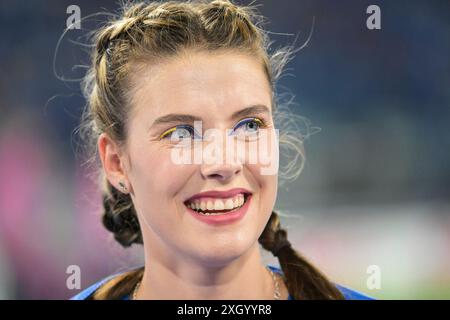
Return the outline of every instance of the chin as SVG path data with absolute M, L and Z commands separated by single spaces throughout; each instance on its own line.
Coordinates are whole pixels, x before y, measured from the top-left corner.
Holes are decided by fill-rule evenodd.
M 254 242 L 249 241 L 245 243 L 236 243 L 232 244 L 228 243 L 223 245 L 216 245 L 205 248 L 201 252 L 197 253 L 199 258 L 205 265 L 214 266 L 223 266 L 228 264 L 239 258 L 244 255 L 248 252 L 253 248 Z

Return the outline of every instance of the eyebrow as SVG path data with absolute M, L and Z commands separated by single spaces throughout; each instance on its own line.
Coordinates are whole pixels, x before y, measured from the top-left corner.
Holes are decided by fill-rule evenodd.
M 158 118 L 154 121 L 151 127 L 164 124 L 184 122 L 185 123 L 191 123 L 195 121 L 202 121 L 202 118 L 196 116 L 185 114 L 169 114 Z M 232 114 L 231 119 L 233 120 L 239 118 L 256 114 L 270 114 L 270 110 L 266 105 L 258 104 L 247 107 Z

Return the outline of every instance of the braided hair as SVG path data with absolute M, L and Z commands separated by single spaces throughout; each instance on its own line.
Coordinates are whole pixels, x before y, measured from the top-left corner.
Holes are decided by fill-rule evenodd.
M 145 61 L 150 64 L 178 54 L 185 50 L 203 50 L 210 51 L 226 49 L 247 53 L 259 60 L 264 70 L 273 92 L 275 92 L 275 83 L 294 51 L 289 47 L 281 48 L 269 54 L 270 43 L 266 32 L 260 27 L 262 20 L 253 6 L 239 6 L 227 0 L 198 0 L 181 2 L 176 1 L 130 4 L 124 7 L 119 17 L 98 30 L 94 38 L 95 46 L 92 55 L 92 65 L 85 77 L 83 84 L 83 91 L 89 105 L 83 115 L 81 132 L 85 134 L 94 150 L 98 136 L 105 131 L 119 145 L 126 140 L 126 127 L 128 112 L 126 105 L 126 94 L 130 88 L 126 78 L 130 72 L 130 61 Z M 273 211 L 258 241 L 263 248 L 273 253 L 278 258 L 289 293 L 294 299 L 343 299 L 342 294 L 325 276 L 292 247 L 287 238 L 287 231 L 281 227 L 278 214 Z M 116 189 L 100 171 L 103 187 L 103 225 L 114 234 L 114 238 L 125 248 L 133 244 L 142 244 L 143 240 L 135 209 L 130 196 Z M 142 277 L 143 267 L 123 274 L 106 283 L 93 293 L 91 299 L 119 299 L 129 294 Z M 303 157 L 302 140 L 289 135 L 280 137 L 280 145 L 284 142 Z M 275 115 L 277 111 L 276 101 L 273 106 Z M 289 170 L 295 167 L 290 162 Z M 296 177 L 301 169 L 291 176 Z

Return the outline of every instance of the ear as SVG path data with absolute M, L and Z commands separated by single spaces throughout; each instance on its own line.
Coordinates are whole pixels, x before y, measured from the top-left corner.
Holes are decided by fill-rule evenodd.
M 119 147 L 116 142 L 111 139 L 106 133 L 102 133 L 99 137 L 97 143 L 99 154 L 106 177 L 111 184 L 118 190 L 125 193 L 130 189 L 126 172 L 124 169 L 125 168 L 124 157 L 122 157 L 121 151 Z M 119 184 L 122 183 L 127 188 L 124 188 Z

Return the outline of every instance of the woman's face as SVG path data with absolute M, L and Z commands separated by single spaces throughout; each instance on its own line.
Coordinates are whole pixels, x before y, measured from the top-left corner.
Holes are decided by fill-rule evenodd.
M 129 93 L 131 112 L 127 127 L 126 162 L 125 179 L 129 183 L 131 196 L 139 217 L 145 244 L 153 254 L 181 256 L 216 264 L 224 263 L 241 255 L 255 245 L 269 218 L 275 203 L 277 191 L 277 172 L 263 173 L 261 169 L 268 166 L 256 161 L 250 162 L 248 153 L 243 155 L 236 151 L 234 158 L 226 160 L 223 154 L 222 163 L 217 159 L 209 162 L 190 159 L 195 163 L 181 163 L 175 159 L 181 153 L 189 155 L 226 141 L 233 143 L 237 146 L 255 147 L 255 142 L 245 141 L 245 137 L 253 135 L 259 130 L 264 131 L 269 139 L 276 139 L 272 116 L 272 99 L 270 87 L 262 66 L 254 57 L 229 53 L 191 53 L 168 60 L 151 67 L 142 64 L 134 69 L 130 79 L 132 89 Z M 228 191 L 236 188 L 243 188 L 251 193 L 246 213 L 236 220 L 226 223 L 210 223 L 210 218 L 193 211 L 188 205 L 220 210 L 224 206 L 239 206 L 239 195 L 225 194 L 209 195 L 195 199 L 191 197 L 207 191 Z M 201 136 L 211 128 L 224 135 L 221 139 L 210 141 L 202 140 Z M 193 132 L 194 124 L 190 117 L 200 118 L 203 132 Z M 278 161 L 278 148 L 268 154 L 274 161 Z M 168 115 L 188 115 L 168 122 Z M 247 113 L 237 113 L 252 106 L 260 106 Z M 261 129 L 259 120 L 263 122 L 266 129 Z M 221 144 L 226 149 L 231 148 Z

